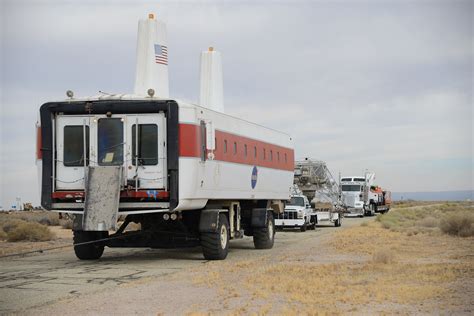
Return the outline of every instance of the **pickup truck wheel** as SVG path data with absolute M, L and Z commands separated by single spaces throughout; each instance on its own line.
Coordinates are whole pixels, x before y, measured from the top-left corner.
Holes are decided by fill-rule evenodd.
M 307 225 L 305 224 L 302 226 L 301 226 L 300 230 L 301 232 L 305 232 L 307 228 Z
M 334 223 L 335 227 L 340 227 L 342 223 L 341 220 L 340 216 Z
M 94 243 L 83 245 L 74 246 L 74 251 L 77 258 L 81 260 L 95 260 L 100 258 L 103 255 L 105 244 L 97 242 L 99 243 Z M 73 233 L 73 240 L 74 244 L 78 244 L 106 238 L 108 237 L 108 231 L 78 231 L 74 230 Z
M 210 260 L 221 260 L 225 259 L 228 253 L 228 248 L 230 235 L 229 230 L 229 225 L 227 217 L 225 214 L 219 214 L 219 222 L 217 232 L 207 233 L 209 232 L 201 233 L 201 244 L 203 252 L 205 259 Z
M 267 213 L 267 223 L 266 227 L 260 228 L 254 228 L 253 242 L 256 249 L 272 249 L 274 242 L 275 230 L 273 213 L 269 210 Z

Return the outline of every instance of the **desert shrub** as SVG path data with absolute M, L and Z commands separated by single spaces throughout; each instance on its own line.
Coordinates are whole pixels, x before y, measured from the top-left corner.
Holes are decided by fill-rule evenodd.
M 18 223 L 16 227 L 7 232 L 7 240 L 11 242 L 22 241 L 46 241 L 50 240 L 54 237 L 53 233 L 49 229 L 49 228 L 45 226 L 38 223 L 32 222 L 27 222 L 23 221 Z
M 474 236 L 474 214 L 465 212 L 462 213 L 447 215 L 440 221 L 439 226 L 442 232 L 446 233 L 446 234 L 464 237 Z
M 61 219 L 60 222 L 61 227 L 65 229 L 72 229 L 73 227 L 73 220 L 71 219 Z
M 379 249 L 381 250 L 377 250 L 373 255 L 372 262 L 378 264 L 388 264 L 394 262 L 394 255 L 392 251 L 388 249 Z
M 14 214 L 15 217 L 29 222 L 34 222 L 49 226 L 58 226 L 59 224 L 59 214 L 45 211 L 38 212 L 34 211 L 32 212 L 28 212 L 24 211 L 26 212 L 20 212 L 16 214 Z
M 1 227 L 4 232 L 8 234 L 11 231 L 15 229 L 20 224 L 25 222 L 25 221 L 18 219 L 10 219 L 8 220 L 7 220 L 2 223 L 2 227 Z
M 7 234 L 2 230 L 4 229 L 0 229 L 0 240 L 5 240 L 7 238 Z
M 421 219 L 417 222 L 417 226 L 433 228 L 431 227 L 438 227 L 439 223 L 439 220 L 431 216 L 428 216 Z

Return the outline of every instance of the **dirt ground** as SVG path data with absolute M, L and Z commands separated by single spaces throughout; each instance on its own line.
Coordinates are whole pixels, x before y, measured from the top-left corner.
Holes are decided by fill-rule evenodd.
M 254 249 L 251 238 L 233 241 L 226 261 L 205 261 L 199 248 L 184 250 L 108 249 L 101 260 L 91 263 L 76 260 L 71 249 L 19 258 L 0 259 L 0 314 L 94 315 L 101 314 L 189 315 L 302 314 L 443 314 L 470 315 L 474 313 L 474 238 L 461 238 L 444 235 L 410 234 L 385 229 L 373 217 L 361 219 L 345 219 L 341 228 L 321 227 L 304 233 L 293 231 L 277 232 L 275 248 L 263 251 Z

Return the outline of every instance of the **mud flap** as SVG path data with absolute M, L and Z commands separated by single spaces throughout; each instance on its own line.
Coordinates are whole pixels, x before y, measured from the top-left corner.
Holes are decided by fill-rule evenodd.
M 218 227 L 219 223 L 219 213 L 223 211 L 224 210 L 214 209 L 205 209 L 201 211 L 199 226 L 199 231 L 202 232 L 217 232 Z
M 85 191 L 86 191 L 83 220 L 82 221 L 82 229 L 85 231 L 107 231 L 116 228 L 120 195 L 120 190 L 122 175 L 122 166 L 96 166 L 88 168 Z
M 251 225 L 253 227 L 266 227 L 267 225 L 267 214 L 268 210 L 264 208 L 256 208 L 252 210 Z

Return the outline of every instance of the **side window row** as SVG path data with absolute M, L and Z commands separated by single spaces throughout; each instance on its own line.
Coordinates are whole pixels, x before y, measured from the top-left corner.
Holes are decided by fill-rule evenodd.
M 273 161 L 274 157 L 274 153 L 273 150 L 269 150 L 268 154 L 267 156 L 267 152 L 266 148 L 262 148 L 261 152 L 262 154 L 262 159 L 265 160 Z M 237 142 L 233 142 L 232 147 L 232 155 L 236 155 L 238 151 L 238 146 Z M 223 145 L 223 150 L 224 154 L 228 154 L 228 141 L 224 138 Z M 249 153 L 248 146 L 249 145 L 245 144 L 243 146 L 243 153 L 245 157 L 248 157 Z M 257 159 L 258 147 L 259 146 L 253 146 L 253 158 Z M 280 153 L 278 150 L 276 153 L 276 161 L 280 163 Z M 287 161 L 287 153 L 284 153 L 284 158 L 285 164 Z M 216 140 L 216 151 L 217 149 L 217 138 Z

